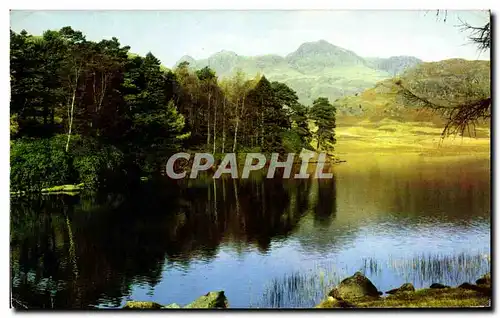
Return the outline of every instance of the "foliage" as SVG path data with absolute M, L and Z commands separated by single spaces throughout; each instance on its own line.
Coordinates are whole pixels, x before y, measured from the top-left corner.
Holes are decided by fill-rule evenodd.
M 18 133 L 19 129 L 19 124 L 17 120 L 17 115 L 15 114 L 10 116 L 10 136 L 13 137 Z
M 192 68 L 191 61 L 186 61 L 173 70 L 167 70 L 151 52 L 143 57 L 129 52 L 129 46 L 122 46 L 116 38 L 96 42 L 87 40 L 84 34 L 68 26 L 56 31 L 48 30 L 40 37 L 33 36 L 24 31 L 18 34 L 11 31 L 11 137 L 16 150 L 11 165 L 16 165 L 13 183 L 17 186 L 25 183 L 52 186 L 71 181 L 82 182 L 87 186 L 97 188 L 110 183 L 113 179 L 122 180 L 119 176 L 130 179 L 163 174 L 168 157 L 181 149 L 193 149 L 218 153 L 256 149 L 266 152 L 282 152 L 286 149 L 299 149 L 309 143 L 311 136 L 309 129 L 307 108 L 299 102 L 298 94 L 285 83 L 275 81 L 271 83 L 264 75 L 250 78 L 239 70 L 234 76 L 220 81 L 215 71 L 207 66 L 197 70 Z M 32 147 L 17 139 L 38 138 L 31 141 L 34 145 L 48 144 L 55 149 L 37 149 L 37 156 L 50 157 L 51 152 L 63 153 L 70 176 L 60 175 L 48 176 L 48 171 L 32 170 L 33 175 L 28 178 L 18 174 L 35 162 L 23 163 L 15 156 L 27 156 L 19 149 Z M 226 52 L 228 58 L 239 59 L 234 55 Z M 46 159 L 39 161 L 52 167 Z
M 71 154 L 73 158 L 73 168 L 77 177 L 80 182 L 84 183 L 86 187 L 97 188 L 111 183 L 114 177 L 119 175 L 124 164 L 123 153 L 113 146 L 99 144 L 96 139 L 88 138 L 78 138 L 72 151 Z
M 314 122 L 318 128 L 316 132 L 317 145 L 317 149 L 323 149 L 329 151 L 333 151 L 333 146 L 336 142 L 334 130 L 336 126 L 336 111 L 335 107 L 331 104 L 327 98 L 321 97 L 314 101 L 313 105 L 311 108 L 311 118 Z
M 10 162 L 11 166 L 10 177 L 11 190 L 16 191 L 35 191 L 55 185 L 70 183 L 74 180 L 74 174 L 71 168 L 71 158 L 68 154 L 64 152 L 64 139 L 58 136 L 48 139 L 39 139 L 25 138 L 19 139 L 11 144 L 10 157 Z

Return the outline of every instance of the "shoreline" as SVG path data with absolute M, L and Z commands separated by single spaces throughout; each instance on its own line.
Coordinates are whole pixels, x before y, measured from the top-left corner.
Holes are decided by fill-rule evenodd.
M 406 283 L 399 287 L 385 292 L 378 291 L 371 281 L 360 272 L 356 272 L 353 276 L 346 278 L 330 291 L 327 298 L 312 308 L 302 308 L 306 309 L 371 308 L 482 308 L 491 309 L 492 288 L 491 275 L 488 273 L 480 277 L 475 284 L 465 283 L 455 287 L 446 286 L 439 283 L 433 283 L 429 288 L 415 289 L 411 283 Z M 223 291 L 211 291 L 183 307 L 175 303 L 164 305 L 151 301 L 140 301 L 132 300 L 127 302 L 121 309 L 143 310 L 145 309 L 162 310 L 172 309 L 176 310 L 189 309 L 230 309 L 230 303 Z M 247 308 L 251 309 L 261 309 L 259 308 Z M 388 296 L 381 295 L 388 294 Z
M 386 296 L 381 296 L 382 292 L 378 292 L 378 296 L 369 288 L 375 288 L 368 279 L 358 272 L 354 275 L 345 279 L 335 288 L 330 292 L 328 297 L 314 307 L 319 309 L 342 308 L 471 308 L 478 307 L 491 309 L 492 288 L 491 275 L 488 273 L 482 276 L 473 284 L 466 282 L 456 287 L 446 286 L 439 283 L 434 283 L 427 288 L 415 289 L 411 283 L 406 283 L 399 287 L 385 292 Z

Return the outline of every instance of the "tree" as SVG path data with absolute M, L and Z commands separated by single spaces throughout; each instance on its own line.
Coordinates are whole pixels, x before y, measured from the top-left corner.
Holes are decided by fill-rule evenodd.
M 156 174 L 162 171 L 168 156 L 182 147 L 189 149 L 208 149 L 225 152 L 259 148 L 267 152 L 282 152 L 286 149 L 296 149 L 308 143 L 310 136 L 307 119 L 307 109 L 299 103 L 296 92 L 283 83 L 269 81 L 259 74 L 251 79 L 239 70 L 233 77 L 219 81 L 214 71 L 208 67 L 195 71 L 183 62 L 175 70 L 167 70 L 151 52 L 142 57 L 129 52 L 130 47 L 121 45 L 117 38 L 105 39 L 98 42 L 87 40 L 82 32 L 64 27 L 58 31 L 45 31 L 42 36 L 33 36 L 24 31 L 18 34 L 10 31 L 11 124 L 12 145 L 18 149 L 42 149 L 39 154 L 45 164 L 37 166 L 37 156 L 30 157 L 29 152 L 15 152 L 18 158 L 12 163 L 19 175 L 10 181 L 20 183 L 26 170 L 31 172 L 30 182 L 38 182 L 37 187 L 53 182 L 82 182 L 93 185 L 105 185 L 112 180 L 138 179 L 139 174 Z M 63 162 L 68 167 L 68 176 L 57 175 L 55 166 Z M 24 136 L 34 137 L 25 142 L 21 142 Z M 51 159 L 57 152 L 58 160 Z M 38 170 L 32 168 L 32 163 Z
M 283 152 L 281 132 L 290 126 L 288 118 L 284 108 L 293 101 L 293 96 L 286 86 L 282 86 L 281 83 L 277 83 L 273 86 L 263 75 L 253 89 L 249 93 L 249 99 L 250 103 L 256 111 L 256 115 L 260 120 L 257 125 L 260 129 L 260 145 L 262 150 L 266 152 Z
M 131 128 L 127 133 L 128 148 L 127 153 L 145 171 L 151 173 L 160 171 L 170 154 L 177 150 L 181 141 L 189 136 L 184 130 L 185 121 L 183 116 L 179 113 L 173 100 L 167 100 L 167 84 L 164 73 L 161 69 L 161 63 L 153 54 L 148 53 L 145 58 L 136 57 L 129 69 L 129 73 L 126 77 L 126 83 L 125 90 L 129 93 L 124 97 L 128 104 Z
M 203 131 L 200 123 L 203 119 L 204 114 L 199 112 L 198 109 L 200 97 L 200 81 L 197 76 L 190 71 L 188 62 L 182 62 L 174 71 L 176 78 L 180 88 L 176 95 L 176 103 L 180 112 L 184 115 L 187 120 L 187 128 L 191 133 L 190 143 L 195 144 L 201 143 L 204 138 Z
M 306 107 L 298 102 L 298 97 L 295 91 L 294 91 L 284 83 L 277 82 L 273 82 L 272 87 L 278 103 L 282 105 L 282 108 L 285 114 L 282 124 L 285 127 L 293 129 L 299 136 L 303 146 L 307 147 L 311 138 L 311 134 L 307 120 L 307 107 Z
M 333 146 L 336 142 L 335 136 L 336 120 L 336 110 L 334 106 L 329 102 L 328 98 L 323 97 L 319 97 L 314 101 L 310 111 L 311 118 L 315 123 L 318 128 L 315 134 L 317 141 L 317 150 L 322 150 L 333 151 Z
M 217 105 L 212 105 L 212 98 L 215 91 L 215 87 L 217 84 L 217 78 L 214 71 L 207 66 L 200 70 L 196 71 L 196 74 L 201 83 L 202 90 L 203 94 L 207 99 L 206 112 L 207 126 L 206 124 L 207 134 L 207 142 L 206 140 L 207 148 L 210 144 L 211 134 L 210 122 L 211 116 L 211 108 L 213 108 L 213 120 L 212 118 L 214 129 L 214 140 L 213 144 L 215 153 L 215 137 L 216 125 Z
M 230 88 L 230 94 L 232 109 L 232 116 L 234 119 L 234 128 L 233 143 L 232 152 L 236 152 L 237 147 L 238 143 L 238 134 L 240 126 L 242 119 L 246 114 L 247 108 L 246 102 L 247 96 L 252 88 L 255 86 L 255 81 L 245 80 L 245 74 L 240 70 L 238 70 L 232 80 Z
M 36 37 L 29 35 L 23 30 L 19 35 L 11 31 L 10 35 L 11 45 L 10 43 L 11 58 L 10 63 L 11 97 L 10 109 L 11 115 L 17 114 L 20 133 L 27 135 L 41 135 L 48 136 L 52 133 L 50 124 L 56 102 L 53 98 L 55 90 L 59 83 L 56 72 L 53 68 L 53 63 L 57 55 L 51 53 L 46 41 L 41 37 Z

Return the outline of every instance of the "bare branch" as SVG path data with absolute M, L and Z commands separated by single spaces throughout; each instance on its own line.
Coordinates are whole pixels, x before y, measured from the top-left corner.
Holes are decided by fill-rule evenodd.
M 471 34 L 468 37 L 472 43 L 477 45 L 480 52 L 486 51 L 490 48 L 491 44 L 491 30 L 490 21 L 483 26 L 478 27 L 476 26 L 472 26 L 468 23 L 460 19 L 459 18 L 460 23 L 459 28 L 460 26 L 462 32 L 467 32 Z
M 472 126 L 475 134 L 475 127 L 479 120 L 487 119 L 491 117 L 491 97 L 485 98 L 479 100 L 453 105 L 450 104 L 446 106 L 434 103 L 423 97 L 417 95 L 407 88 L 406 89 L 400 81 L 395 84 L 401 88 L 401 92 L 407 101 L 435 111 L 447 117 L 447 122 L 443 130 L 442 135 L 443 138 L 447 136 L 459 133 L 463 136 L 466 128 L 469 132 L 470 137 L 470 126 Z

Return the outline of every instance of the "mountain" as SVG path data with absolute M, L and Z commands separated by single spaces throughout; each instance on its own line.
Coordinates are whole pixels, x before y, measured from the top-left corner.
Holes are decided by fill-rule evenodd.
M 366 65 L 365 60 L 353 52 L 331 44 L 323 40 L 315 42 L 308 42 L 301 45 L 299 47 L 296 51 L 287 55 L 286 60 L 290 66 L 302 73 L 307 74 L 315 74 L 333 67 L 338 67 L 358 65 Z
M 402 73 L 407 69 L 411 68 L 423 62 L 416 57 L 410 56 L 395 56 L 388 58 L 365 58 L 371 67 L 385 71 L 394 76 L 398 75 Z
M 208 66 L 215 70 L 219 77 L 225 77 L 233 75 L 237 70 L 242 70 L 249 77 L 253 77 L 257 74 L 263 74 L 270 80 L 284 82 L 296 91 L 302 104 L 310 105 L 315 98 L 325 96 L 332 100 L 357 93 L 371 87 L 376 83 L 400 73 L 422 62 L 418 58 L 403 56 L 386 58 L 365 58 L 358 55 L 354 52 L 332 44 L 324 40 L 303 43 L 294 51 L 284 57 L 272 54 L 252 57 L 239 55 L 235 52 L 223 50 L 212 55 L 206 59 L 196 60 L 190 56 L 184 56 L 177 62 L 175 66 L 187 61 L 193 69 L 199 69 Z
M 447 107 L 455 105 L 470 104 L 489 97 L 491 93 L 490 61 L 473 61 L 461 59 L 450 59 L 437 62 L 425 62 L 407 70 L 398 76 L 393 78 L 384 80 L 365 90 L 352 96 L 348 96 L 334 100 L 339 116 L 363 116 L 372 120 L 387 118 L 410 121 L 435 121 L 441 118 L 440 114 L 420 108 L 416 101 L 408 99 L 401 86 L 415 95 L 440 106 Z

